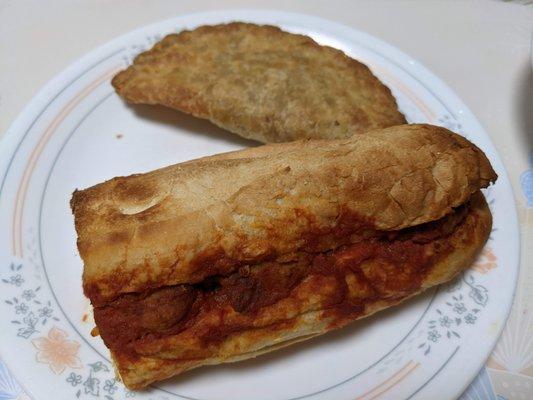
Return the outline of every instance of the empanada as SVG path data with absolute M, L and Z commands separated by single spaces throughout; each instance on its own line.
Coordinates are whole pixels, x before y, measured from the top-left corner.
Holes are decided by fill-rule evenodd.
M 237 22 L 224 25 L 207 26 L 166 36 L 150 50 L 137 56 L 132 65 L 115 76 L 112 83 L 118 94 L 130 103 L 163 105 L 210 121 L 219 126 L 244 137 L 264 142 L 283 142 L 308 138 L 334 139 L 345 138 L 357 133 L 406 123 L 404 116 L 400 113 L 390 90 L 374 76 L 367 66 L 345 55 L 342 51 L 318 44 L 309 37 L 285 32 L 276 27 Z

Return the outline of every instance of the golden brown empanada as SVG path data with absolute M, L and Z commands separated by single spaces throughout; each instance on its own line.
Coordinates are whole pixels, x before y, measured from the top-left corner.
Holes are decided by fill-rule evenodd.
M 328 139 L 345 138 L 357 133 L 406 123 L 404 116 L 400 113 L 390 90 L 373 75 L 367 66 L 347 56 L 339 50 L 318 44 L 309 37 L 285 32 L 276 27 L 237 22 L 223 25 L 203 26 L 191 31 L 168 35 L 150 50 L 139 55 L 130 67 L 116 75 L 112 81 L 117 93 L 130 103 L 163 105 L 210 121 L 219 126 L 244 137 L 264 142 L 283 142 L 308 138 Z

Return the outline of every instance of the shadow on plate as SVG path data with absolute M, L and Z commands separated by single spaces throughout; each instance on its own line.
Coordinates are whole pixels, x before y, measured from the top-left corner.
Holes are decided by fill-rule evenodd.
M 221 140 L 228 143 L 244 147 L 254 147 L 261 144 L 259 142 L 243 138 L 219 127 L 207 120 L 198 118 L 166 107 L 154 105 L 126 104 L 128 108 L 132 110 L 138 117 L 160 124 L 174 127 L 195 135 L 202 135 L 208 138 L 216 140 Z
M 255 369 L 267 368 L 288 358 L 296 356 L 300 353 L 317 347 L 335 342 L 339 344 L 347 343 L 355 339 L 374 324 L 380 324 L 385 328 L 386 322 L 392 315 L 410 307 L 428 302 L 436 289 L 432 289 L 425 293 L 408 300 L 397 306 L 386 309 L 371 316 L 352 323 L 346 327 L 338 330 L 332 331 L 320 336 L 259 356 L 255 358 L 234 363 L 222 364 L 211 366 L 207 366 L 192 370 L 153 385 L 153 387 L 176 385 L 185 382 L 189 383 L 197 379 L 201 379 L 206 374 L 210 374 L 214 371 L 231 374 L 238 374 L 242 372 L 249 372 Z M 376 358 L 371 362 L 375 362 L 386 355 L 397 343 L 390 343 L 384 348 L 376 349 Z

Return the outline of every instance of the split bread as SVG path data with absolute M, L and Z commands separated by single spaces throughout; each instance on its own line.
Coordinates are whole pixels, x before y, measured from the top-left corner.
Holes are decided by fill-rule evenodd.
M 127 69 L 117 74 L 112 81 L 117 93 L 129 103 L 162 105 L 208 120 L 221 127 L 244 137 L 263 142 L 285 142 L 299 139 L 316 138 L 328 139 L 343 138 L 372 129 L 382 128 L 406 123 L 389 89 L 374 76 L 367 66 L 345 55 L 342 51 L 318 44 L 309 37 L 285 32 L 277 27 L 237 22 L 228 24 L 201 27 L 167 36 L 148 51 L 141 53 Z
M 497 178 L 483 152 L 467 140 L 443 128 L 427 125 L 403 125 L 338 140 L 313 140 L 268 145 L 195 160 L 142 174 L 116 178 L 73 194 L 71 203 L 78 235 L 78 249 L 84 262 L 83 289 L 94 307 L 95 319 L 100 335 L 111 352 L 119 375 L 128 388 L 137 389 L 198 366 L 246 359 L 331 330 L 395 304 L 430 287 L 448 281 L 471 264 L 489 236 L 492 218 L 481 191 Z

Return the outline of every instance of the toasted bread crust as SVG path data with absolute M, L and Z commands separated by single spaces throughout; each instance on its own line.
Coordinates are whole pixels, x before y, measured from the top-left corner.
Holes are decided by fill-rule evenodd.
M 85 190 L 75 192 L 71 201 L 78 238 L 78 247 L 85 264 L 83 279 L 85 292 L 94 305 L 101 305 L 123 293 L 136 292 L 160 286 L 199 282 L 209 275 L 229 273 L 242 265 L 268 260 L 289 259 L 297 250 L 325 251 L 356 240 L 367 230 L 393 231 L 439 219 L 467 200 L 471 194 L 495 181 L 496 176 L 483 152 L 465 139 L 443 128 L 426 125 L 405 125 L 354 136 L 348 139 L 328 141 L 315 140 L 265 146 L 179 164 L 144 174 L 114 179 Z
M 318 44 L 309 37 L 285 32 L 277 27 L 236 22 L 230 24 L 200 27 L 194 30 L 168 35 L 151 49 L 137 56 L 132 66 L 116 75 L 112 82 L 118 94 L 131 103 L 164 105 L 201 118 L 208 119 L 217 125 L 242 136 L 264 142 L 282 142 L 307 138 L 343 138 L 372 129 L 382 128 L 405 123 L 405 118 L 399 111 L 390 90 L 377 79 L 365 65 L 346 56 L 342 51 Z

